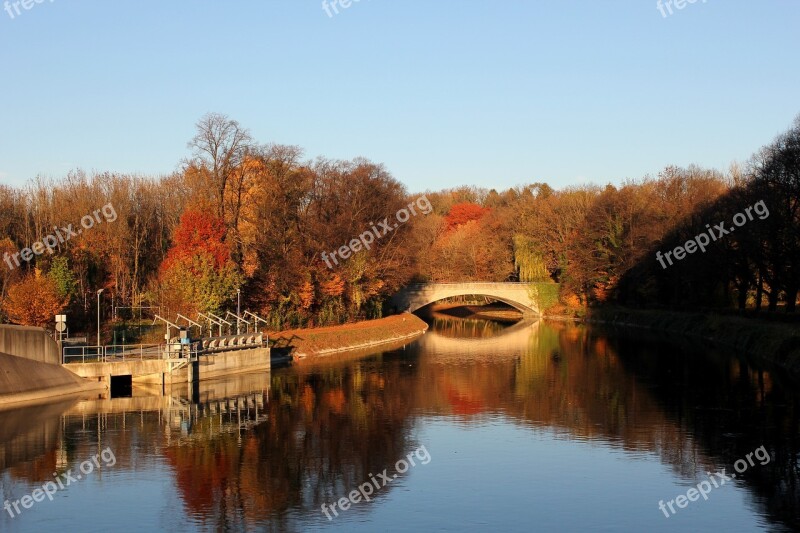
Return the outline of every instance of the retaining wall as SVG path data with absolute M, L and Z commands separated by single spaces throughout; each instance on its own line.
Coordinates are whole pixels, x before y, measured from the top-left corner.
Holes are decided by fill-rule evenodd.
M 0 329 L 0 352 L 34 361 L 56 365 L 61 364 L 61 357 L 58 345 L 43 328 L 1 324 Z
M 7 405 L 25 403 L 33 403 L 50 398 L 98 390 L 98 385 L 82 379 L 58 365 L 53 365 L 6 354 L 0 352 L 0 408 Z

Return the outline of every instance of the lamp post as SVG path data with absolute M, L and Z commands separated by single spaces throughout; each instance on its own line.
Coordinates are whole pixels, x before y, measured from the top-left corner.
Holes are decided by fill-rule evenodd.
M 98 348 L 101 344 L 100 337 L 100 298 L 102 293 L 104 289 L 100 288 L 97 292 L 97 344 Z
M 240 333 L 240 327 L 241 305 L 241 289 L 237 287 L 237 335 L 241 334 Z

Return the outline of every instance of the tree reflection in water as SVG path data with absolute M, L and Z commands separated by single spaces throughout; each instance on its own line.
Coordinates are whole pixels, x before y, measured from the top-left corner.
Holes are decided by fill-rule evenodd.
M 201 404 L 190 404 L 186 397 L 137 396 L 129 399 L 84 402 L 0 413 L 0 433 L 4 479 L 32 487 L 51 478 L 52 473 L 88 458 L 97 446 L 110 446 L 117 456 L 116 472 L 167 464 L 185 514 L 174 518 L 217 530 L 267 529 L 296 531 L 321 520 L 320 505 L 336 500 L 422 444 L 416 435 L 433 418 L 474 426 L 486 417 L 500 417 L 535 432 L 551 432 L 557 438 L 601 442 L 629 453 L 653 453 L 689 481 L 699 472 L 718 470 L 763 444 L 773 459 L 768 465 L 748 470 L 737 483 L 747 487 L 754 503 L 772 521 L 798 526 L 798 408 L 795 384 L 774 372 L 724 354 L 681 347 L 651 336 L 609 333 L 581 325 L 524 321 L 509 327 L 450 319 L 434 321 L 430 332 L 404 349 L 351 360 L 314 363 L 274 370 L 271 374 L 244 376 L 201 386 Z M 349 513 L 370 513 L 373 503 L 355 506 Z M 377 501 L 390 496 L 395 487 L 389 486 L 375 495 Z

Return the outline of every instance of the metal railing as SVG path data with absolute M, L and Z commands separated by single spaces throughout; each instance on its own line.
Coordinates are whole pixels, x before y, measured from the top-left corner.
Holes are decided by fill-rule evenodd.
M 195 343 L 190 344 L 170 343 L 158 345 L 118 345 L 96 346 L 64 346 L 62 352 L 62 360 L 64 364 L 75 363 L 92 363 L 97 362 L 101 363 L 165 359 L 194 358 L 199 354 L 199 345 Z
M 188 358 L 194 359 L 202 353 L 212 354 L 216 352 L 238 350 L 268 345 L 268 336 L 261 333 L 245 334 L 207 338 L 196 340 L 188 344 L 183 344 L 177 341 L 159 345 L 153 344 L 128 345 L 84 346 L 63 346 L 62 351 L 62 360 L 63 364 L 76 363 L 99 363 Z

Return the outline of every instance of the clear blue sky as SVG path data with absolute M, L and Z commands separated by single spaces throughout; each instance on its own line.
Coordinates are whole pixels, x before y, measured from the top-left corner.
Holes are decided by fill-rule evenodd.
M 800 109 L 800 1 L 699 0 L 663 18 L 654 0 L 584 1 L 360 0 L 330 19 L 318 0 L 215 1 L 45 0 L 13 18 L 0 10 L 0 182 L 21 185 L 37 174 L 57 177 L 74 168 L 155 174 L 172 172 L 186 154 L 196 120 L 209 111 L 225 113 L 250 129 L 257 141 L 300 145 L 308 157 L 350 158 L 361 155 L 382 163 L 413 192 L 467 184 L 498 188 L 545 180 L 558 187 L 583 182 L 607 183 L 656 173 L 666 165 L 695 163 L 725 169 L 732 160 L 742 161 L 788 126 Z

